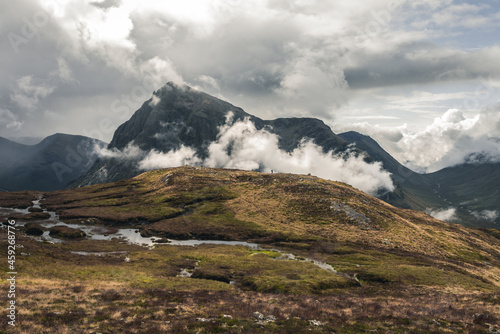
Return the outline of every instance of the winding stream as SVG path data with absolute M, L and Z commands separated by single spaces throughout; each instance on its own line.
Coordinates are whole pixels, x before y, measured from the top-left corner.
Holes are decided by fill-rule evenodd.
M 309 258 L 297 257 L 293 254 L 284 252 L 281 250 L 273 248 L 264 248 L 255 243 L 240 241 L 202 240 L 185 240 L 165 239 L 169 242 L 158 243 L 157 241 L 164 238 L 152 237 L 145 237 L 141 236 L 138 229 L 124 229 L 101 226 L 80 224 L 68 224 L 61 221 L 56 213 L 51 211 L 43 210 L 43 213 L 49 213 L 51 217 L 44 220 L 34 220 L 29 222 L 37 223 L 48 229 L 55 226 L 66 226 L 71 228 L 78 229 L 86 233 L 89 239 L 94 240 L 109 240 L 118 239 L 128 243 L 133 244 L 150 247 L 157 245 L 190 246 L 196 246 L 204 244 L 226 245 L 237 246 L 245 246 L 257 250 L 262 250 L 278 252 L 282 255 L 275 259 L 282 260 L 303 261 L 312 263 L 317 266 L 334 274 L 338 274 L 356 280 L 357 279 L 346 274 L 337 272 L 330 264 Z M 0 207 L 0 218 L 3 223 L 8 217 L 13 216 L 26 215 L 30 213 L 29 208 L 23 209 L 8 208 Z M 63 240 L 50 236 L 50 231 L 45 231 L 40 237 L 33 236 L 36 240 L 54 243 L 60 243 L 65 241 Z M 89 255 L 102 256 L 120 252 L 71 252 L 80 255 Z M 40 200 L 35 200 L 32 207 L 40 209 Z M 23 226 L 27 222 L 16 221 L 16 225 Z M 183 277 L 191 277 L 187 271 L 186 273 L 181 273 Z
M 127 243 L 145 246 L 151 246 L 160 244 L 157 241 L 163 238 L 155 237 L 145 237 L 141 236 L 138 229 L 120 228 L 115 228 L 92 225 L 80 224 L 70 224 L 60 221 L 58 216 L 55 212 L 44 210 L 42 212 L 50 214 L 50 218 L 43 220 L 33 220 L 29 222 L 37 223 L 47 229 L 57 226 L 65 226 L 71 228 L 78 229 L 86 233 L 89 239 L 94 240 L 105 240 L 120 239 Z M 259 244 L 239 241 L 203 240 L 185 240 L 163 239 L 169 241 L 163 244 L 178 246 L 197 246 L 203 244 L 232 245 L 234 246 L 238 245 L 245 246 L 252 248 L 258 248 Z M 26 215 L 30 213 L 29 208 L 24 209 L 8 208 L 0 207 L 0 218 L 6 219 L 10 216 Z M 40 241 L 46 241 L 54 243 L 58 243 L 65 242 L 61 239 L 50 236 L 50 231 L 45 231 L 40 237 L 33 237 Z M 40 208 L 40 200 L 33 201 L 33 208 Z M 28 222 L 16 221 L 16 225 L 23 226 Z

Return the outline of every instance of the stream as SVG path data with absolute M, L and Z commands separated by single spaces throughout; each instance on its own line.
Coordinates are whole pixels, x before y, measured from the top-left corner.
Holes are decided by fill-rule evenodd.
M 68 224 L 59 220 L 59 216 L 54 212 L 45 210 L 42 212 L 50 214 L 50 218 L 43 220 L 34 220 L 29 222 L 37 223 L 48 229 L 55 226 L 65 226 L 83 231 L 87 234 L 87 238 L 93 240 L 107 240 L 118 239 L 131 244 L 139 245 L 152 248 L 156 245 L 191 246 L 196 246 L 204 244 L 226 245 L 237 246 L 245 246 L 257 250 L 262 250 L 278 252 L 282 255 L 275 259 L 282 260 L 303 261 L 312 263 L 324 270 L 353 279 L 357 279 L 336 271 L 332 266 L 327 263 L 308 258 L 301 257 L 297 257 L 293 254 L 274 248 L 264 248 L 255 243 L 240 241 L 202 240 L 190 239 L 192 240 L 185 240 L 165 239 L 168 241 L 160 243 L 156 241 L 165 238 L 151 237 L 145 237 L 141 236 L 138 229 L 115 228 L 102 226 L 79 224 Z M 8 208 L 0 207 L 0 218 L 2 223 L 2 227 L 6 226 L 5 221 L 8 217 L 13 216 L 26 215 L 30 213 L 29 208 L 23 209 Z M 51 236 L 50 231 L 46 231 L 40 236 L 31 236 L 40 242 L 60 243 L 65 241 Z M 72 252 L 79 255 L 93 255 L 102 256 L 106 253 L 80 252 Z M 33 202 L 33 208 L 40 209 L 40 199 Z M 16 226 L 23 226 L 27 222 L 16 221 Z M 189 277 L 187 271 L 184 277 Z M 120 253 L 118 252 L 106 252 L 109 253 Z

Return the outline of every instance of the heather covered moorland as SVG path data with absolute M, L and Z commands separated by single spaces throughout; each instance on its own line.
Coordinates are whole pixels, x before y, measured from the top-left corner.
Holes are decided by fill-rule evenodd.
M 124 332 L 137 333 L 203 333 L 306 332 L 331 333 L 388 332 L 485 333 L 494 331 L 499 320 L 500 276 L 500 236 L 496 230 L 471 228 L 439 221 L 421 212 L 396 208 L 348 185 L 305 175 L 266 173 L 196 167 L 179 167 L 148 172 L 127 180 L 75 189 L 41 193 L 37 192 L 0 193 L 0 207 L 32 208 L 28 212 L 9 213 L 10 218 L 18 221 L 18 325 L 13 332 L 104 333 Z M 136 229 L 141 237 L 156 241 L 149 244 L 135 244 L 113 236 L 119 229 Z M 195 246 L 179 245 L 171 241 L 192 239 L 249 242 L 245 244 L 203 244 Z M 47 215 L 54 211 L 65 227 L 54 227 Z M 41 209 L 35 209 L 31 201 L 40 200 Z M 32 236 L 38 227 L 43 236 Z M 11 331 L 4 322 L 0 331 Z

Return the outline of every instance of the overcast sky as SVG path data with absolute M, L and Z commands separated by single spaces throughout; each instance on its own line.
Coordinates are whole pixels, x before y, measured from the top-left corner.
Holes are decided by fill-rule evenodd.
M 187 84 L 222 98 L 261 118 L 312 116 L 322 119 L 337 133 L 353 129 L 372 136 L 397 158 L 417 170 L 430 171 L 461 162 L 470 154 L 481 152 L 492 160 L 500 158 L 500 43 L 500 0 L 468 1 L 438 0 L 360 0 L 356 1 L 286 0 L 265 1 L 215 0 L 154 1 L 150 0 L 24 0 L 0 3 L 0 136 L 13 138 L 27 136 L 43 137 L 58 132 L 85 135 L 109 141 L 117 126 L 127 120 L 151 93 L 168 81 Z

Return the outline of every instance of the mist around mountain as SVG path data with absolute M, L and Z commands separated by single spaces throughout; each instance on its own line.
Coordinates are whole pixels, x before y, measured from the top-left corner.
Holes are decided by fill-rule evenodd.
M 281 118 L 273 120 L 262 120 L 229 103 L 189 87 L 169 83 L 153 93 L 152 98 L 144 102 L 132 117 L 117 129 L 109 145 L 87 137 L 58 134 L 46 138 L 36 145 L 24 145 L 0 137 L 0 152 L 4 158 L 0 163 L 0 190 L 52 190 L 78 187 L 127 179 L 149 170 L 186 165 L 244 169 L 257 171 L 310 174 L 350 184 L 395 206 L 423 211 L 437 218 L 470 226 L 500 228 L 500 203 L 499 198 L 500 178 L 500 164 L 487 162 L 476 157 L 467 163 L 447 168 L 431 174 L 419 174 L 404 166 L 383 149 L 377 142 L 368 136 L 352 131 L 336 135 L 323 121 L 312 118 Z
M 167 84 L 142 105 L 132 118 L 119 127 L 109 145 L 85 137 L 56 134 L 31 147 L 0 138 L 0 153 L 7 158 L 0 162 L 2 186 L 63 190 L 0 192 L 0 216 L 20 222 L 16 238 L 28 252 L 20 253 L 16 263 L 29 285 L 23 285 L 18 305 L 26 305 L 18 326 L 29 333 L 43 330 L 147 333 L 232 332 L 354 333 L 381 330 L 388 333 L 413 332 L 497 332 L 500 277 L 500 231 L 488 227 L 497 227 L 499 165 L 474 160 L 430 174 L 418 174 L 400 164 L 373 139 L 353 131 L 337 135 L 320 120 L 308 118 L 285 118 L 269 121 L 259 119 L 230 104 L 196 90 Z M 0 246 L 7 247 L 7 228 L 0 228 Z M 178 242 L 197 242 L 207 242 L 192 248 Z M 478 227 L 473 229 L 446 221 Z M 3 321 L 0 331 L 8 329 Z
M 282 118 L 274 120 L 262 120 L 227 102 L 186 86 L 182 87 L 169 83 L 154 92 L 152 98 L 145 102 L 130 119 L 119 127 L 107 149 L 101 149 L 98 153 L 100 157 L 88 172 L 71 186 L 78 187 L 130 178 L 148 170 L 186 165 L 244 169 L 271 172 L 310 173 L 324 178 L 346 182 L 393 205 L 423 211 L 441 219 L 470 226 L 498 228 L 500 207 L 498 196 L 499 177 L 498 164 L 483 163 L 479 169 L 477 163 L 451 167 L 432 174 L 419 174 L 402 165 L 388 153 L 372 138 L 353 131 L 337 135 L 322 121 L 311 118 Z
M 368 153 L 370 157 L 382 163 L 384 168 L 390 172 L 395 183 L 395 191 L 380 197 L 387 202 L 396 206 L 423 211 L 443 220 L 460 223 L 468 226 L 500 228 L 500 164 L 474 159 L 466 163 L 446 168 L 430 174 L 422 174 L 416 173 L 405 167 L 396 160 L 371 138 L 356 132 L 348 132 L 338 135 L 349 142 L 355 143 L 356 147 Z
M 170 83 L 154 93 L 152 98 L 144 103 L 131 118 L 117 129 L 108 149 L 100 151 L 101 157 L 87 174 L 73 185 L 83 186 L 129 178 L 147 170 L 184 165 L 202 165 L 212 167 L 311 174 L 352 184 L 366 192 L 374 194 L 380 191 L 393 191 L 393 186 L 389 173 L 383 170 L 380 163 L 367 160 L 362 153 L 336 134 L 320 120 L 311 118 L 282 118 L 274 120 L 264 120 L 251 115 L 227 102 L 188 87 L 179 87 Z
M 95 151 L 95 147 L 104 147 L 106 143 L 82 136 L 62 134 L 55 134 L 44 139 L 36 145 L 25 145 L 0 137 L 0 154 L 2 158 L 0 162 L 0 189 L 4 191 L 34 190 L 41 191 L 48 191 L 66 188 L 69 184 L 86 173 L 94 163 L 98 157 Z

